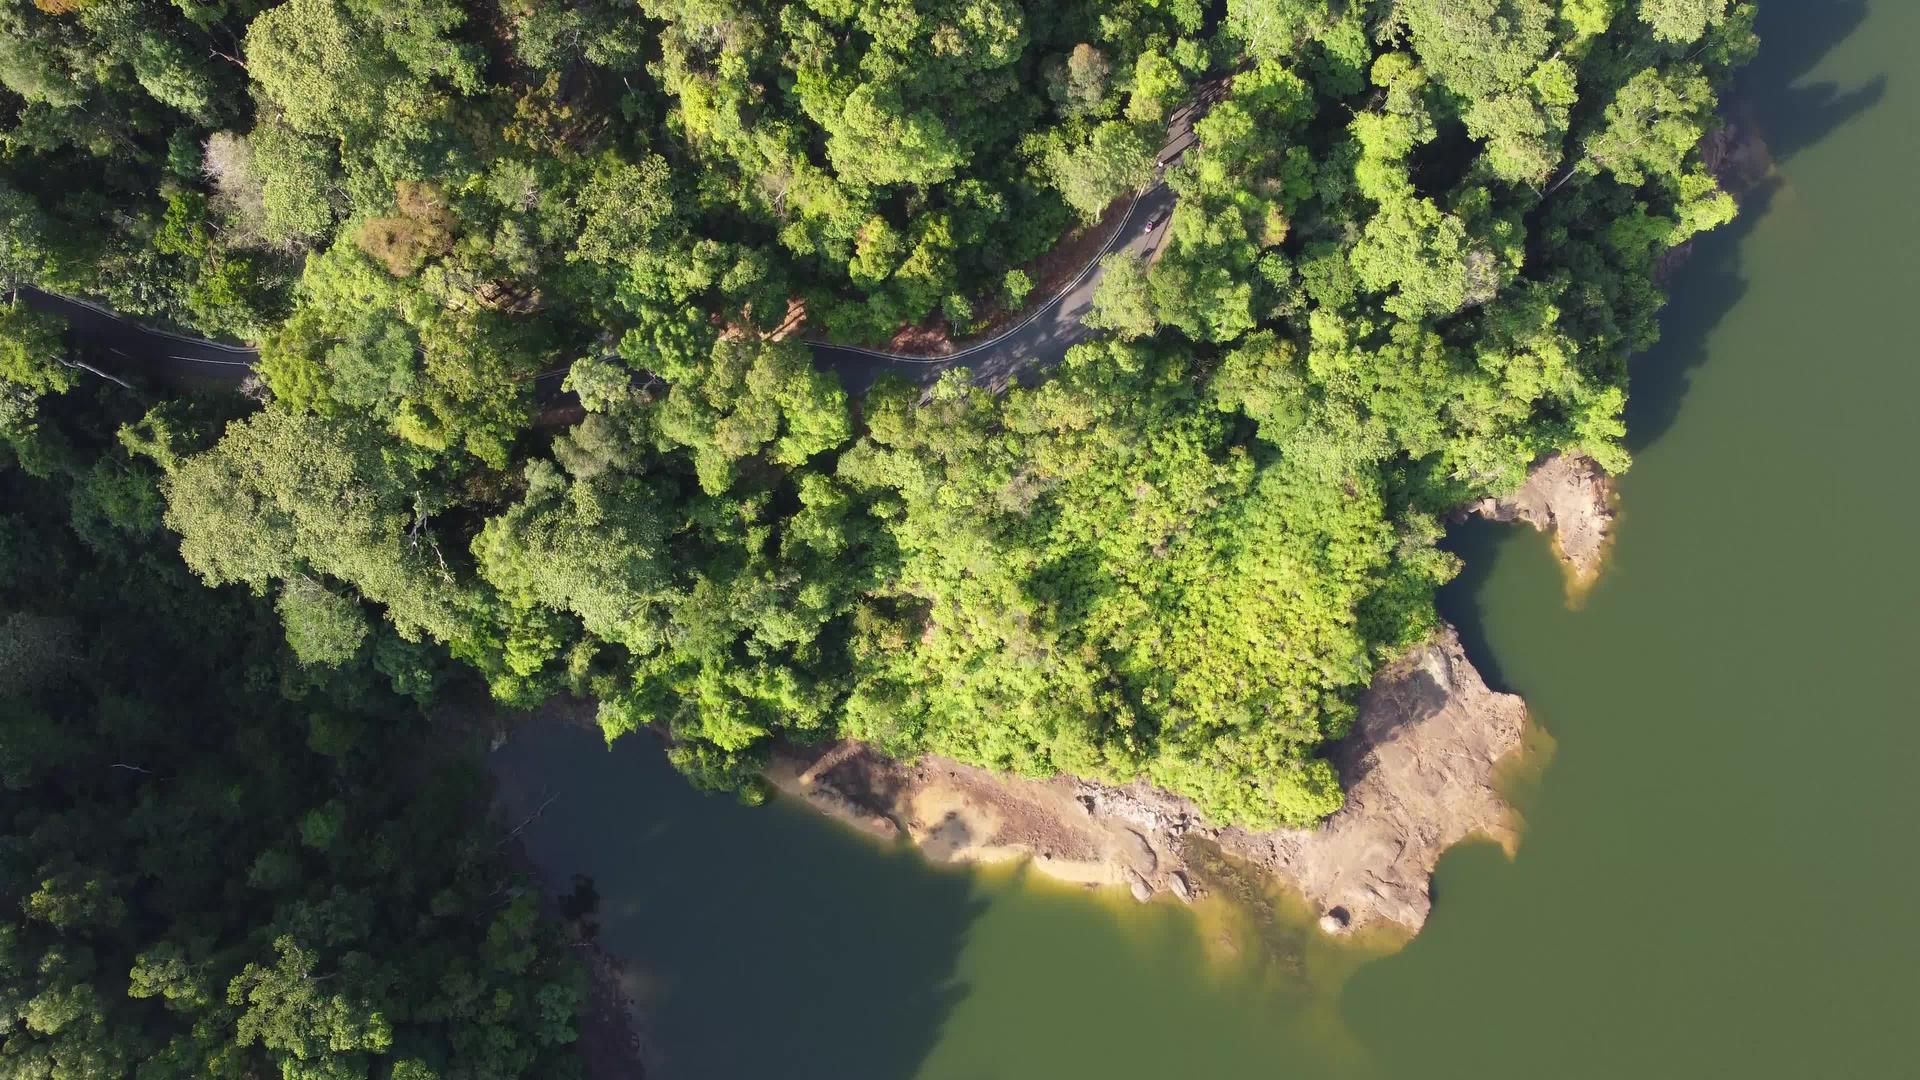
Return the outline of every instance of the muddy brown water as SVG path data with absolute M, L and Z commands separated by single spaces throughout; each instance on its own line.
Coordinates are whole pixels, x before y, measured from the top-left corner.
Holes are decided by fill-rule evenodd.
M 1663 344 L 1635 362 L 1631 433 L 1637 465 L 1621 484 L 1622 522 L 1607 572 L 1579 610 L 1568 609 L 1546 541 L 1518 527 L 1467 525 L 1451 539 L 1471 567 L 1443 600 L 1492 685 L 1525 695 L 1549 745 L 1509 778 L 1527 829 L 1513 861 L 1489 844 L 1458 847 L 1441 864 L 1428 928 L 1404 948 L 1328 943 L 1285 896 L 1246 894 L 1195 909 L 1054 885 L 1017 871 L 941 872 L 784 805 L 752 810 L 689 792 L 643 740 L 605 751 L 591 731 L 529 726 L 493 758 L 508 811 L 559 796 L 524 833 L 536 862 L 563 888 L 575 872 L 595 879 L 601 942 L 630 966 L 669 1077 L 1006 1080 L 1286 1077 L 1870 1077 L 1914 1075 L 1910 1032 L 1920 954 L 1920 872 L 1911 835 L 1920 818 L 1920 709 L 1913 693 L 1920 592 L 1920 495 L 1911 448 L 1920 383 L 1909 317 L 1920 289 L 1920 216 L 1912 195 L 1920 148 L 1920 91 L 1908 54 L 1920 34 L 1920 4 L 1767 0 L 1761 19 L 1767 47 L 1739 91 L 1775 156 L 1776 174 L 1735 226 L 1704 241 L 1674 279 Z

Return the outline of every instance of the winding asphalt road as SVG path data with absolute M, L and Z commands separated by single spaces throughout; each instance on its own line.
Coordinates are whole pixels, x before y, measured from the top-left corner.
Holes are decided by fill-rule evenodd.
M 1097 258 L 1058 296 L 1003 333 L 944 357 L 911 357 L 858 347 L 808 341 L 816 366 L 837 373 L 850 396 L 862 395 L 881 375 L 891 373 L 921 385 L 930 385 L 951 367 L 967 366 L 978 383 L 996 386 L 1038 373 L 1059 362 L 1070 347 L 1093 333 L 1083 322 L 1102 273 Z M 148 374 L 195 383 L 241 383 L 259 359 L 257 350 L 152 329 L 87 301 L 22 285 L 17 294 L 29 307 L 56 313 L 68 320 L 72 344 L 91 348 L 100 366 L 122 374 Z M 1175 198 L 1166 185 L 1157 183 L 1136 198 L 1104 253 L 1120 251 L 1142 258 L 1151 254 L 1165 235 L 1164 216 L 1170 212 Z M 1159 219 L 1163 222 L 1149 233 L 1144 224 Z
M 89 348 L 95 354 L 88 358 L 118 373 L 152 374 L 203 381 L 239 383 L 250 373 L 259 356 L 257 350 L 248 347 L 229 345 L 146 327 L 95 303 L 20 285 L 15 295 L 29 307 L 58 314 L 69 322 L 69 343 Z
M 951 367 L 969 367 L 975 382 L 996 387 L 1029 377 L 1058 363 L 1070 347 L 1094 333 L 1084 322 L 1103 271 L 1097 257 L 1055 298 L 1000 334 L 942 357 L 910 357 L 852 346 L 808 341 L 817 367 L 837 373 L 850 396 L 862 395 L 882 374 L 894 374 L 921 385 L 930 385 Z M 1175 197 L 1166 184 L 1157 182 L 1135 199 L 1101 256 L 1119 251 L 1137 257 L 1149 257 L 1163 240 Z M 1148 222 L 1159 223 L 1150 232 L 1145 228 Z
M 1098 256 L 1057 296 L 1002 333 L 943 357 L 911 357 L 858 347 L 808 341 L 817 367 L 837 373 L 850 396 L 861 396 L 881 375 L 892 373 L 920 385 L 930 385 L 949 369 L 965 365 L 979 384 L 997 386 L 1028 379 L 1059 362 L 1070 347 L 1094 333 L 1083 323 L 1102 273 Z M 101 367 L 121 373 L 158 375 L 189 383 L 239 385 L 259 359 L 255 349 L 210 341 L 146 327 L 95 303 L 20 285 L 16 295 L 30 307 L 57 313 L 70 323 L 70 343 L 90 348 Z M 1222 84 L 1215 80 L 1171 116 L 1154 183 L 1135 198 L 1101 256 L 1118 251 L 1140 258 L 1151 256 L 1164 239 L 1176 197 L 1160 178 L 1165 165 L 1194 144 L 1192 124 L 1220 94 Z M 540 375 L 540 382 L 557 383 L 563 371 Z

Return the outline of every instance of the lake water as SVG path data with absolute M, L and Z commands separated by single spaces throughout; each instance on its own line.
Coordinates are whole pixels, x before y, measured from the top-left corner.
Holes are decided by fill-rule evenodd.
M 601 941 L 633 969 L 670 1077 L 734 1080 L 1030 1080 L 1281 1077 L 1876 1077 L 1920 1074 L 1910 1043 L 1920 957 L 1920 708 L 1917 704 L 1920 498 L 1912 455 L 1920 404 L 1920 356 L 1907 331 L 1919 297 L 1920 86 L 1910 74 L 1920 3 L 1766 0 L 1763 52 L 1738 94 L 1765 133 L 1779 173 L 1732 228 L 1706 239 L 1673 281 L 1663 345 L 1635 363 L 1631 434 L 1637 465 L 1622 483 L 1622 525 L 1607 573 L 1580 610 L 1568 609 L 1546 542 L 1528 531 L 1476 524 L 1454 535 L 1470 569 L 1443 599 L 1490 683 L 1525 696 L 1553 747 L 1515 784 L 1527 831 L 1515 860 L 1486 844 L 1458 847 L 1441 863 L 1429 927 L 1401 950 L 1325 942 L 1284 896 L 1258 911 L 1216 903 L 1194 909 L 1060 887 L 1020 873 L 941 872 L 784 805 L 752 810 L 689 792 L 643 739 L 605 752 L 593 732 L 530 725 L 494 757 L 505 802 L 523 808 L 560 795 L 524 832 L 537 863 L 557 881 L 590 874 L 600 895 Z

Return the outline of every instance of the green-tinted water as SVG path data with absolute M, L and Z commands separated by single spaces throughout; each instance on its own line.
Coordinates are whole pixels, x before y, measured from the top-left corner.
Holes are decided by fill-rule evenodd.
M 685 1077 L 1018 1080 L 1316 1076 L 1626 1077 L 1639 1076 L 1837 1077 L 1914 1075 L 1908 1036 L 1920 950 L 1920 869 L 1908 834 L 1920 817 L 1920 716 L 1910 684 L 1920 600 L 1920 499 L 1908 455 L 1920 378 L 1906 324 L 1920 285 L 1913 175 L 1920 162 L 1920 84 L 1907 72 L 1920 4 L 1766 0 L 1763 53 L 1741 93 L 1778 161 L 1777 184 L 1749 201 L 1741 223 L 1705 241 L 1674 281 L 1664 344 L 1635 367 L 1635 468 L 1622 485 L 1623 521 L 1611 566 L 1581 611 L 1568 611 L 1547 545 L 1529 532 L 1476 525 L 1456 537 L 1472 568 L 1445 600 L 1490 681 L 1524 695 L 1558 746 L 1548 769 L 1519 793 L 1529 828 L 1516 861 L 1485 845 L 1459 848 L 1442 863 L 1428 930 L 1394 955 L 1328 946 L 1283 914 L 1276 930 L 1224 905 L 1198 911 L 1067 889 L 1013 875 L 940 873 L 789 808 L 750 811 L 688 793 L 642 741 L 604 754 L 591 733 L 530 727 L 497 756 L 506 800 L 525 806 L 561 794 L 524 834 L 548 872 L 592 874 L 601 897 L 602 941 L 646 977 L 641 993 L 672 1075 Z

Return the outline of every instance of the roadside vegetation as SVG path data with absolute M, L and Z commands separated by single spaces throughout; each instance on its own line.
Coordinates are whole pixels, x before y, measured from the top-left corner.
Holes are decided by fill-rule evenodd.
M 1756 48 L 1747 0 L 919 0 L 573 0 L 0 1 L 0 279 L 86 295 L 143 318 L 260 344 L 259 404 L 150 400 L 121 427 L 73 435 L 63 417 L 103 386 L 62 361 L 57 325 L 18 308 L 0 312 L 0 425 L 12 495 L 80 532 L 57 540 L 8 527 L 15 605 L 78 558 L 82 576 L 48 602 L 93 659 L 85 677 L 57 665 L 18 698 L 56 748 L 24 759 L 22 807 L 67 791 L 112 882 L 150 862 L 132 806 L 227 816 L 202 884 L 245 898 L 179 940 L 215 1013 L 246 962 L 274 972 L 322 956 L 374 956 L 365 974 L 422 1021 L 422 1076 L 552 1075 L 442 1064 L 474 1013 L 432 1010 L 409 972 L 454 927 L 428 923 L 399 951 L 376 948 L 399 904 L 502 918 L 489 861 L 445 843 L 401 885 L 352 862 L 366 855 L 278 834 L 338 803 L 359 840 L 385 829 L 460 831 L 456 814 L 393 804 L 382 771 L 419 721 L 392 719 L 452 678 L 475 679 L 510 706 L 570 693 L 596 698 L 607 737 L 654 728 L 696 783 L 749 792 L 773 743 L 859 737 L 902 757 L 932 751 L 999 769 L 1155 781 L 1244 826 L 1308 825 L 1341 805 L 1326 757 L 1374 670 L 1434 629 L 1433 592 L 1457 567 L 1435 544 L 1452 507 L 1515 487 L 1542 454 L 1568 450 L 1621 471 L 1627 357 L 1655 340 L 1662 256 L 1735 213 L 1697 150 L 1715 122 L 1715 87 Z M 957 371 L 926 390 L 888 379 L 854 401 L 783 327 L 869 344 L 931 319 L 962 334 L 1033 287 L 1020 267 L 1153 177 L 1166 118 L 1204 79 L 1227 86 L 1165 178 L 1179 196 L 1157 259 L 1108 267 L 1089 320 L 1105 332 L 1032 387 L 993 394 Z M 67 982 L 122 1010 L 131 965 L 165 938 L 164 890 L 129 897 L 118 930 L 26 919 L 6 946 L 35 969 L 65 935 L 105 935 Z M 300 921 L 242 880 L 269 851 L 289 852 L 286 889 L 372 889 L 362 922 Z M 109 657 L 105 597 L 122 591 L 159 654 Z M 540 1061 L 557 990 L 545 1004 L 489 1020 Z M 537 423 L 536 375 L 560 369 L 580 407 L 565 424 Z M 19 1019 L 27 1005 L 0 1001 L 7 1059 L 60 1036 Z M 285 936 L 294 954 L 221 951 Z M 284 647 L 254 632 L 271 611 Z

